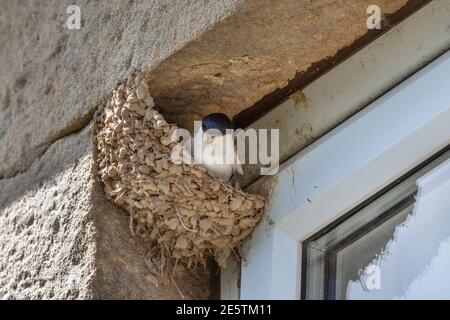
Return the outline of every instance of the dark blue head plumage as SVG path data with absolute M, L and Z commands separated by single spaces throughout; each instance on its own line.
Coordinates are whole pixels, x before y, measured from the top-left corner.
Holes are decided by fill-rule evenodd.
M 222 113 L 214 113 L 207 115 L 202 121 L 202 126 L 203 132 L 204 132 L 209 129 L 219 129 L 222 134 L 226 134 L 226 129 L 235 129 L 235 128 L 232 122 L 228 117 L 228 116 Z

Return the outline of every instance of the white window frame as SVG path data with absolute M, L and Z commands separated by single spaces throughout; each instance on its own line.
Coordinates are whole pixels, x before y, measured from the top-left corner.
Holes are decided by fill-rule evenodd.
M 446 53 L 336 128 L 283 164 L 271 196 L 269 211 L 244 249 L 245 259 L 241 266 L 240 299 L 299 299 L 301 290 L 301 274 L 302 242 L 310 237 L 364 201 L 450 144 L 450 53 Z

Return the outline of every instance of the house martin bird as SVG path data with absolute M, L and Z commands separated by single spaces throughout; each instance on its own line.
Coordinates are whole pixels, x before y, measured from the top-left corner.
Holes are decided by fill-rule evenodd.
M 212 113 L 203 118 L 202 123 L 198 128 L 194 134 L 193 144 L 194 150 L 194 157 L 197 161 L 201 158 L 201 163 L 205 166 L 209 173 L 214 176 L 222 179 L 225 181 L 229 181 L 234 173 L 237 172 L 242 175 L 243 173 L 237 152 L 235 142 L 234 125 L 227 115 L 220 113 Z

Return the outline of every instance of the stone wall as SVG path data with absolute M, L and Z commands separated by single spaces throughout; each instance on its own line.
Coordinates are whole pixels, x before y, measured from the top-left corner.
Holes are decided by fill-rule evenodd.
M 80 6 L 82 15 L 82 30 L 69 30 L 65 27 L 66 9 L 73 1 L 2 0 L 0 14 L 0 84 L 0 278 L 0 298 L 56 298 L 60 299 L 115 298 L 209 298 L 209 275 L 207 271 L 193 270 L 185 276 L 172 280 L 151 274 L 146 265 L 146 250 L 131 237 L 126 214 L 107 201 L 94 174 L 94 150 L 88 126 L 96 107 L 108 97 L 118 82 L 126 78 L 133 70 L 155 65 L 214 24 L 236 10 L 242 2 L 238 0 L 216 1 L 203 0 L 199 1 L 75 1 Z
M 149 68 L 153 73 L 152 91 L 160 108 L 171 119 L 187 126 L 191 120 L 212 111 L 225 111 L 232 116 L 251 106 L 271 92 L 284 86 L 314 63 L 333 55 L 366 33 L 365 25 L 367 1 L 322 0 L 318 1 L 205 0 L 180 1 L 168 0 L 55 1 L 27 0 L 0 0 L 0 188 L 0 298 L 22 299 L 28 298 L 81 299 L 145 298 L 156 299 L 179 298 L 208 298 L 210 294 L 210 275 L 208 270 L 191 270 L 175 278 L 153 274 L 147 265 L 147 251 L 131 234 L 127 215 L 105 199 L 102 187 L 96 178 L 94 162 L 95 154 L 89 127 L 96 108 L 108 98 L 113 89 L 136 69 Z M 65 25 L 67 5 L 79 4 L 82 15 L 82 30 L 68 30 Z M 409 2 L 419 3 L 425 1 L 385 0 L 386 13 L 394 13 Z

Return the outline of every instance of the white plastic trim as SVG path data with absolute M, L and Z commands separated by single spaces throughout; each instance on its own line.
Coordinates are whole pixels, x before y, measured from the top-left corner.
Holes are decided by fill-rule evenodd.
M 285 163 L 277 178 L 278 182 L 273 194 L 269 216 L 275 224 L 266 223 L 261 224 L 247 246 L 246 257 L 247 263 L 242 264 L 241 275 L 241 299 L 298 299 L 300 294 L 301 242 L 332 222 L 369 197 L 443 148 L 450 144 L 450 91 L 447 86 L 450 82 L 450 52 L 441 57 L 382 97 Z

